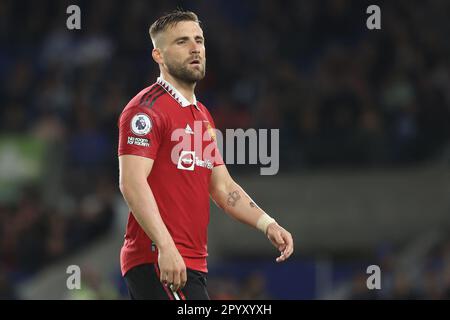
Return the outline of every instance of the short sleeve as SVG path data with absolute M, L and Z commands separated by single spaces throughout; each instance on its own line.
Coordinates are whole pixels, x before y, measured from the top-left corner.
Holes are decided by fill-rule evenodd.
M 125 110 L 121 115 L 118 122 L 119 132 L 118 155 L 135 155 L 150 158 L 155 160 L 163 137 L 164 129 L 164 122 L 161 116 L 152 111 L 137 107 Z

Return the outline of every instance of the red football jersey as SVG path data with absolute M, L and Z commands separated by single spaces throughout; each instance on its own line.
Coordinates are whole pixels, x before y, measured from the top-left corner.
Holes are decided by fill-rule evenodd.
M 119 119 L 119 136 L 118 155 L 135 155 L 149 158 L 154 160 L 153 168 L 147 180 L 155 198 L 161 216 L 179 251 L 185 262 L 187 268 L 207 272 L 207 230 L 209 222 L 209 183 L 213 167 L 223 164 L 215 139 L 214 123 L 208 109 L 196 100 L 193 105 L 185 98 L 169 83 L 160 77 L 156 83 L 137 94 L 125 107 Z M 121 252 L 121 269 L 123 276 L 131 268 L 140 264 L 157 262 L 158 254 L 157 249 L 130 212 L 127 225 L 124 243 Z

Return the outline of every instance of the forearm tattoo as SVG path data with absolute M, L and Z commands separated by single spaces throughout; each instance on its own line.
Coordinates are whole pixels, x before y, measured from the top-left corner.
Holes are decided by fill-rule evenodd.
M 252 201 L 248 204 L 250 204 L 250 207 L 254 208 L 257 207 L 255 203 Z
M 230 206 L 235 207 L 236 203 L 241 199 L 241 197 L 238 191 L 234 191 L 228 194 L 227 205 Z

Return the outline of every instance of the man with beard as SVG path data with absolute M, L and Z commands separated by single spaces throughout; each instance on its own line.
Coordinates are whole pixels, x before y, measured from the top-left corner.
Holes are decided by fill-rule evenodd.
M 224 164 L 216 145 L 213 119 L 204 105 L 197 101 L 194 92 L 197 81 L 204 79 L 206 58 L 203 32 L 197 17 L 193 12 L 175 11 L 158 19 L 149 29 L 153 45 L 152 57 L 159 66 L 161 74 L 156 83 L 138 93 L 126 106 L 119 119 L 119 151 L 120 189 L 130 209 L 124 243 L 121 252 L 121 271 L 126 281 L 131 299 L 209 299 L 206 287 L 207 263 L 207 229 L 209 221 L 209 196 L 227 213 L 239 221 L 261 230 L 281 253 L 276 262 L 285 261 L 293 252 L 292 236 L 254 203 L 241 187 L 232 180 Z M 180 137 L 186 143 L 180 148 Z

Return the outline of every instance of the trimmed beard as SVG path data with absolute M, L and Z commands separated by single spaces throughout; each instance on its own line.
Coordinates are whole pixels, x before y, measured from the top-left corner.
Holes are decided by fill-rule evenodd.
M 202 64 L 200 70 L 191 70 L 185 65 L 181 64 L 179 65 L 175 63 L 167 63 L 166 61 L 166 64 L 169 74 L 175 78 L 187 83 L 197 83 L 195 82 L 202 80 L 205 76 L 206 70 L 205 64 Z

